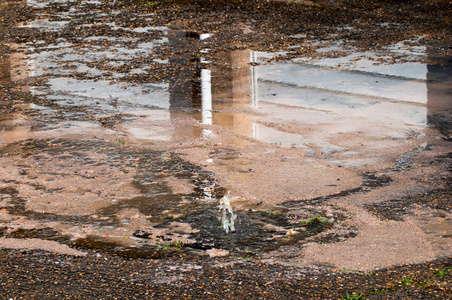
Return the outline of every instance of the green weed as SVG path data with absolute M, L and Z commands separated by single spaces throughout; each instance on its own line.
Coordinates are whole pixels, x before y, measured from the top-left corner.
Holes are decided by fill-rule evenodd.
M 171 249 L 182 249 L 183 247 L 183 243 L 179 240 L 175 241 L 172 241 L 168 243 L 161 244 L 158 246 L 160 246 L 162 251 L 167 251 Z
M 403 277 L 401 281 L 402 284 L 405 285 L 412 285 L 413 283 L 413 279 L 409 277 Z
M 302 226 L 314 226 L 318 225 L 322 223 L 329 223 L 329 220 L 325 218 L 323 218 L 318 215 L 313 215 L 310 219 L 303 221 L 299 224 Z
M 239 258 L 246 260 L 252 260 L 254 257 L 250 255 L 244 255 L 236 254 L 238 255 L 234 255 L 234 257 Z
M 425 287 L 430 286 L 430 282 L 429 284 L 426 279 L 420 279 L 419 284 L 416 286 L 421 288 Z
M 359 271 L 351 269 L 345 268 L 340 271 L 345 272 L 359 272 Z
M 147 0 L 146 5 L 151 7 L 156 5 L 160 4 L 160 2 L 156 2 L 148 1 Z
M 440 269 L 432 275 L 434 276 L 432 277 L 443 277 L 450 273 L 451 271 L 452 273 L 452 268 L 449 268 L 445 269 Z
M 123 147 L 124 145 L 125 147 L 126 141 L 122 139 L 117 139 L 115 140 L 119 145 L 119 146 Z
M 388 292 L 386 291 L 388 290 L 382 289 L 380 290 L 376 290 L 369 293 L 369 295 L 380 295 Z
M 360 299 L 364 297 L 364 294 L 360 293 L 362 294 L 354 294 L 350 295 L 347 291 L 346 298 L 345 296 L 344 300 L 353 300 Z
M 167 219 L 174 219 L 174 216 L 171 214 L 169 213 L 167 214 L 162 218 Z

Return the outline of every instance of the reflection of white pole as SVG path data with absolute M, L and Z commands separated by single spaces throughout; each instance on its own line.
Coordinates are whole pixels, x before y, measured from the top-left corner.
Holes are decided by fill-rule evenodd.
M 257 75 L 257 69 L 255 65 L 257 61 L 257 55 L 255 51 L 250 51 L 251 75 L 250 83 L 251 85 L 251 93 L 252 103 L 253 107 L 258 107 L 258 94 Z
M 253 122 L 252 126 L 253 130 L 252 137 L 255 139 L 259 139 L 258 132 L 258 124 Z
M 212 103 L 211 80 L 211 71 L 209 70 L 205 69 L 201 70 L 201 88 L 202 110 L 202 123 L 204 124 L 211 125 L 212 123 Z

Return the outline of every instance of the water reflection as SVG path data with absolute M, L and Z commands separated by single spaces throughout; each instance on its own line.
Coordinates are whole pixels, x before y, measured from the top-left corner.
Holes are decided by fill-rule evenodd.
M 9 59 L 3 57 L 0 61 L 0 81 L 5 82 L 5 81 L 9 81 L 11 80 L 11 76 L 10 72 L 11 68 L 10 69 Z
M 248 50 L 224 52 L 216 53 L 216 59 L 224 63 L 218 68 L 209 69 L 208 64 L 202 64 L 206 61 L 201 55 L 183 54 L 169 60 L 175 70 L 175 75 L 170 81 L 169 87 L 170 109 L 173 117 L 180 117 L 180 110 L 189 112 L 199 122 L 206 125 L 219 125 L 238 133 L 253 136 L 253 120 L 249 115 L 235 111 L 231 113 L 227 110 L 238 109 L 252 105 L 252 95 L 251 91 L 253 79 L 250 64 L 253 52 Z M 176 51 L 189 47 L 193 40 L 200 40 L 211 36 L 188 32 L 182 32 L 176 31 L 169 34 L 169 44 Z M 199 137 L 202 133 L 198 131 L 192 136 Z
M 12 49 L 11 53 L 0 58 L 0 84 L 8 85 L 12 82 L 16 83 L 25 82 L 23 81 L 28 78 L 29 69 L 28 71 L 27 59 L 24 48 L 17 44 L 9 44 L 8 46 Z M 6 144 L 28 139 L 31 135 L 32 126 L 26 122 L 27 116 L 19 112 L 7 112 L 0 115 L 0 145 Z M 0 91 L 0 105 L 5 108 L 14 111 L 20 108 L 25 109 L 31 106 L 25 101 L 13 100 L 11 99 L 10 90 L 1 88 Z M 18 84 L 16 87 L 16 91 L 21 91 L 25 92 L 30 90 L 27 86 Z
M 262 63 L 268 58 L 268 54 L 247 50 L 216 53 L 218 60 L 226 62 L 222 68 L 193 70 L 178 75 L 186 85 L 174 85 L 170 90 L 170 99 L 184 99 L 185 105 L 174 105 L 170 107 L 188 107 L 194 111 L 194 118 L 207 125 L 213 124 L 221 126 L 239 134 L 243 134 L 263 142 L 289 147 L 304 147 L 315 144 L 320 149 L 335 147 L 330 141 L 336 133 L 359 132 L 363 130 L 371 137 L 388 137 L 396 139 L 407 138 L 414 134 L 423 134 L 433 107 L 442 101 L 440 110 L 449 109 L 450 85 L 444 78 L 451 78 L 445 69 L 440 70 L 442 79 L 441 88 L 432 81 L 433 66 L 420 63 L 410 62 L 399 64 L 385 64 L 377 65 L 361 61 L 358 68 L 349 61 L 357 61 L 354 55 L 347 58 L 341 58 L 336 61 L 330 59 L 320 60 L 314 63 L 303 61 L 295 63 Z M 281 130 L 281 126 L 268 126 L 273 123 L 266 120 L 275 121 L 279 124 L 289 122 L 318 126 L 322 124 L 335 123 L 338 131 L 318 133 L 322 129 L 317 127 L 315 132 Z M 186 35 L 179 34 L 179 39 L 200 38 Z M 260 113 L 264 113 L 266 117 L 255 117 Z M 202 61 L 201 54 L 195 60 Z M 365 129 L 373 125 L 374 130 Z M 186 61 L 195 58 L 182 58 Z
M 427 101 L 427 107 L 428 111 L 427 115 L 427 119 L 429 126 L 436 128 L 450 139 L 452 132 L 452 57 L 442 57 L 437 64 L 432 65 L 428 65 L 427 80 L 427 88 L 428 92 Z M 435 58 L 438 58 L 437 47 L 430 47 L 429 51 L 429 55 Z
M 255 72 L 251 71 L 255 68 L 249 64 L 253 62 L 254 54 L 251 50 L 239 50 L 237 51 L 219 53 L 222 61 L 230 62 L 224 67 L 219 69 L 217 72 L 212 74 L 213 81 L 212 84 L 212 108 L 215 112 L 212 116 L 213 123 L 224 127 L 237 133 L 250 136 L 254 136 L 254 119 L 252 115 L 245 113 L 245 108 L 257 107 L 257 99 L 252 96 L 258 97 L 252 93 Z
M 190 53 L 184 52 L 184 49 L 189 48 L 192 40 L 198 40 L 200 37 L 199 33 L 179 31 L 173 31 L 168 34 L 169 46 L 173 48 L 176 53 L 183 52 L 175 57 L 168 59 L 174 70 L 169 85 L 169 94 L 170 110 L 190 109 L 199 109 L 201 106 L 201 83 L 200 79 L 201 75 L 201 70 L 198 68 L 190 68 L 190 62 L 199 62 L 201 57 L 197 56 L 193 57 Z
M 0 64 L 0 82 L 19 82 L 24 80 L 28 78 L 30 74 L 29 59 L 28 55 L 25 52 L 29 49 L 23 44 L 10 43 L 6 45 L 11 49 L 11 52 L 3 57 L 1 57 Z M 29 87 L 24 85 L 19 88 L 23 91 L 29 91 Z
M 28 64 L 34 65 L 35 75 L 55 75 L 48 81 L 48 89 L 33 90 L 35 95 L 41 95 L 65 105 L 74 106 L 84 103 L 95 116 L 103 117 L 118 114 L 140 115 L 140 120 L 128 122 L 125 129 L 135 137 L 141 139 L 170 141 L 176 139 L 209 137 L 212 133 L 209 125 L 218 125 L 239 135 L 244 135 L 266 143 L 287 147 L 304 148 L 316 154 L 348 151 L 349 147 L 336 141 L 338 134 L 363 134 L 368 138 L 381 138 L 404 139 L 416 135 L 423 135 L 427 125 L 441 124 L 442 128 L 447 124 L 451 100 L 451 79 L 450 62 L 436 65 L 427 65 L 414 60 L 399 64 L 375 64 L 375 58 L 381 59 L 382 53 L 355 54 L 335 59 L 300 59 L 287 63 L 266 63 L 271 54 L 247 50 L 209 52 L 209 48 L 202 49 L 203 41 L 208 41 L 210 34 L 160 29 L 164 37 L 151 42 L 139 43 L 137 39 L 129 38 L 123 46 L 120 41 L 106 50 L 98 48 L 97 41 L 108 41 L 108 37 L 81 38 L 83 47 L 63 41 L 33 55 Z M 125 75 L 113 73 L 108 78 L 108 72 L 87 66 L 88 61 L 94 66 L 102 60 L 111 65 L 124 65 L 143 54 L 152 55 L 153 49 L 163 45 L 168 46 L 172 53 L 167 62 L 162 62 L 165 68 L 171 69 L 172 75 L 167 83 L 135 83 L 110 81 Z M 14 68 L 16 75 L 1 68 L 1 78 L 11 80 L 13 75 L 25 76 L 26 68 L 19 63 Z M 74 70 L 60 68 L 69 62 L 87 75 L 84 79 L 68 79 L 65 75 L 73 74 Z M 47 30 L 56 30 L 66 24 L 34 23 L 23 25 L 42 27 Z M 197 124 L 177 126 L 177 121 L 182 117 L 195 119 Z M 222 63 L 213 65 L 207 61 L 205 53 Z M 147 72 L 142 65 L 130 72 L 137 74 Z M 131 30 L 113 25 L 123 30 L 146 33 L 148 29 Z M 384 52 L 401 51 L 396 45 Z M 164 122 L 173 122 L 172 128 L 161 126 Z M 194 47 L 201 47 L 198 52 L 185 51 Z M 24 63 L 25 59 L 21 57 L 15 60 Z M 13 51 L 23 56 L 23 51 Z M 98 77 L 91 80 L 89 76 Z

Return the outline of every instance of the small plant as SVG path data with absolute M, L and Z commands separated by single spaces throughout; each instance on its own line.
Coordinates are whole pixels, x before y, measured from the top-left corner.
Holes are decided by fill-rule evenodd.
M 345 272 L 359 272 L 359 271 L 351 269 L 345 268 L 340 271 Z
M 318 225 L 322 223 L 329 223 L 329 220 L 325 218 L 323 218 L 318 215 L 313 215 L 310 219 L 303 221 L 299 224 L 302 226 L 314 226 Z
M 452 268 L 449 268 L 445 269 L 440 269 L 432 275 L 434 276 L 432 277 L 443 277 L 450 273 L 451 271 L 452 273 Z
M 388 292 L 386 291 L 388 290 L 382 289 L 380 290 L 376 290 L 369 293 L 371 295 L 380 295 Z
M 22 99 L 28 100 L 32 98 L 28 95 L 18 95 L 19 98 Z
M 418 282 L 420 283 L 416 286 L 421 288 L 425 287 L 430 286 L 430 282 L 429 284 L 426 279 L 422 279 Z
M 234 257 L 239 258 L 246 260 L 252 260 L 254 257 L 250 255 L 241 254 L 243 255 L 237 254 L 239 255 L 234 255 Z
M 115 140 L 121 147 L 125 146 L 126 142 L 125 140 L 121 139 L 117 139 Z
M 174 219 L 174 216 L 171 214 L 169 213 L 165 215 L 164 218 L 165 219 Z
M 413 279 L 409 277 L 403 277 L 401 282 L 402 282 L 403 285 L 412 285 L 413 283 Z
M 159 4 L 159 2 L 154 2 L 148 1 L 147 0 L 146 5 L 151 7 Z
M 182 249 L 183 247 L 183 243 L 179 240 L 175 241 L 172 241 L 168 243 L 162 244 L 160 244 L 162 251 L 167 251 L 171 249 Z
M 346 298 L 345 296 L 344 300 L 353 300 L 360 299 L 364 297 L 364 294 L 360 293 L 362 294 L 354 294 L 350 295 L 347 291 Z

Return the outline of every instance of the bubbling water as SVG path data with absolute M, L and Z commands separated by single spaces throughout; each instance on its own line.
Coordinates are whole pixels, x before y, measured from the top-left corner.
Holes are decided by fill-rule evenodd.
M 221 220 L 223 228 L 227 234 L 230 232 L 235 232 L 235 221 L 237 218 L 237 216 L 232 207 L 230 204 L 229 192 L 221 199 L 220 200 L 220 210 L 222 215 Z

